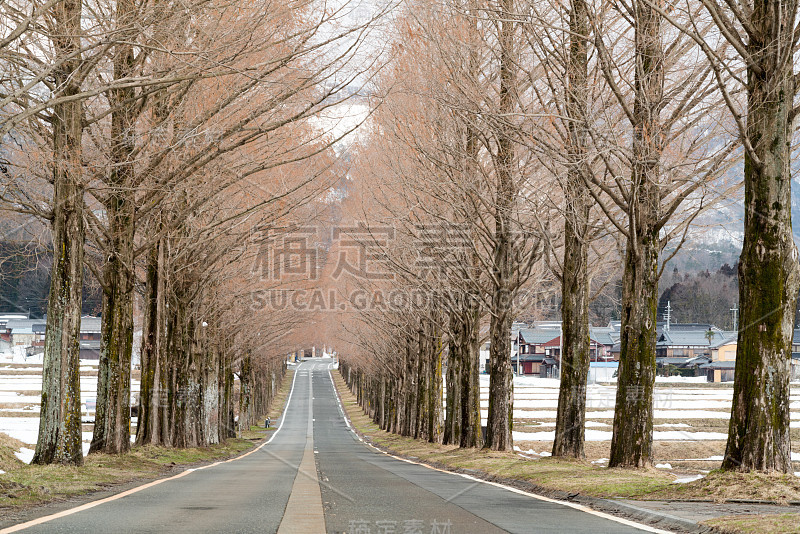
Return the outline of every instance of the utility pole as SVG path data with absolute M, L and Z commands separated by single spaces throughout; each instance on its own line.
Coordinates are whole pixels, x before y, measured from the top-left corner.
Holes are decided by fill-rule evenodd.
M 664 316 L 666 323 L 664 330 L 668 332 L 670 328 L 671 314 L 671 301 L 668 301 L 668 302 Z
M 736 307 L 729 309 L 732 313 L 733 319 L 733 330 L 738 332 L 738 320 L 739 310 L 738 306 L 734 306 Z

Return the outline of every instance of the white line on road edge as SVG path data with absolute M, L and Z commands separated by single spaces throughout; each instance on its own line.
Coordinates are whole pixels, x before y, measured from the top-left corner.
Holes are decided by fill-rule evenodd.
M 157 480 L 108 497 L 53 514 L 15 525 L 0 530 L 0 534 L 9 534 L 90 509 L 99 505 L 120 499 L 162 483 L 180 478 L 194 472 L 242 459 L 256 452 L 271 442 L 282 428 L 292 397 L 298 373 L 294 372 L 291 389 L 278 427 L 269 440 L 252 450 L 237 457 L 216 462 L 208 465 L 186 470 L 174 476 Z
M 394 459 L 443 473 L 458 476 L 476 482 L 490 485 L 539 500 L 568 507 L 599 517 L 655 534 L 674 534 L 670 531 L 663 530 L 595 510 L 580 504 L 563 501 L 528 492 L 509 486 L 494 482 L 488 481 L 465 474 L 444 470 L 419 462 L 396 456 L 380 449 L 358 436 L 359 440 L 372 449 Z M 335 391 L 340 410 L 348 427 L 357 435 L 356 430 L 352 426 L 340 400 L 338 390 L 329 370 L 329 375 Z

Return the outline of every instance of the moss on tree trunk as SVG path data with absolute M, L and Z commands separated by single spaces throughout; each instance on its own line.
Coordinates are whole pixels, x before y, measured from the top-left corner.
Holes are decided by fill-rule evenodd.
M 622 319 L 620 339 L 621 351 L 611 451 L 609 466 L 643 467 L 652 463 L 653 395 L 656 367 L 655 356 L 658 289 L 658 262 L 661 246 L 659 239 L 659 214 L 661 202 L 660 181 L 660 164 L 664 140 L 659 114 L 663 97 L 664 75 L 661 17 L 652 4 L 644 0 L 635 2 L 635 96 L 633 114 L 633 153 L 631 187 L 629 195 L 627 242 L 623 281 Z
M 562 333 L 561 376 L 554 442 L 552 452 L 553 456 L 584 457 L 586 386 L 590 362 L 588 252 L 589 217 L 591 198 L 582 173 L 587 172 L 586 157 L 587 134 L 585 125 L 587 108 L 588 70 L 587 37 L 589 30 L 587 6 L 583 0 L 572 0 L 570 15 L 570 59 L 568 67 L 567 105 L 568 123 L 568 176 L 563 190 L 565 197 L 564 255 L 561 279 L 562 285 Z
M 792 55 L 783 53 L 780 45 L 792 42 L 793 19 L 787 22 L 783 17 L 794 16 L 788 9 L 783 13 L 775 2 L 762 0 L 754 2 L 752 20 L 761 35 L 778 36 L 767 40 L 751 39 L 748 48 L 758 64 L 748 69 L 747 135 L 754 152 L 746 151 L 744 176 L 745 196 L 745 235 L 739 266 L 739 306 L 741 313 L 730 424 L 723 470 L 791 472 L 790 415 L 790 394 L 789 383 L 795 302 L 800 284 L 797 249 L 794 243 L 791 224 L 791 146 L 794 129 L 790 118 L 795 92 Z
M 52 218 L 53 262 L 48 306 L 43 368 L 39 433 L 32 463 L 39 464 L 57 463 L 79 465 L 83 463 L 81 432 L 81 409 L 79 367 L 79 346 L 82 293 L 84 241 L 85 236 L 83 219 L 84 191 L 82 172 L 82 103 L 77 100 L 54 106 L 52 114 L 53 144 L 53 199 Z M 57 96 L 66 97 L 79 93 L 80 87 L 74 75 L 81 65 L 80 44 L 82 3 L 75 0 L 65 0 L 52 7 L 53 43 L 59 65 L 53 72 L 53 87 L 60 88 Z

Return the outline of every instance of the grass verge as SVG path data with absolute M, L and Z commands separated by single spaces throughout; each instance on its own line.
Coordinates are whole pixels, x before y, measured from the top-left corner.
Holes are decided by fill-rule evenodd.
M 800 525 L 797 514 L 788 513 L 786 514 L 752 515 L 741 515 L 721 517 L 704 521 L 702 524 L 708 526 L 713 527 L 715 530 L 729 534 L 762 534 L 795 533 L 800 529 Z
M 243 431 L 243 437 L 249 439 L 259 439 L 268 437 L 270 432 L 274 432 L 280 423 L 280 417 L 282 416 L 289 394 L 293 380 L 295 371 L 293 368 L 288 368 L 284 378 L 273 401 L 270 409 L 267 415 L 270 419 L 270 428 L 260 425 L 253 425 L 247 430 Z

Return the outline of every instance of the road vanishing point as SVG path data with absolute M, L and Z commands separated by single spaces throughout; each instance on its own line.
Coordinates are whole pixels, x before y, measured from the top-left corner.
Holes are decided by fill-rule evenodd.
M 120 533 L 208 532 L 255 533 L 437 534 L 566 532 L 587 534 L 665 532 L 568 503 L 559 502 L 459 474 L 444 472 L 385 454 L 362 442 L 348 423 L 335 390 L 331 373 L 335 364 L 329 359 L 316 359 L 298 364 L 285 410 L 279 426 L 268 442 L 238 458 L 186 471 L 105 498 L 9 527 L 0 533 L 76 533 L 97 532 Z

